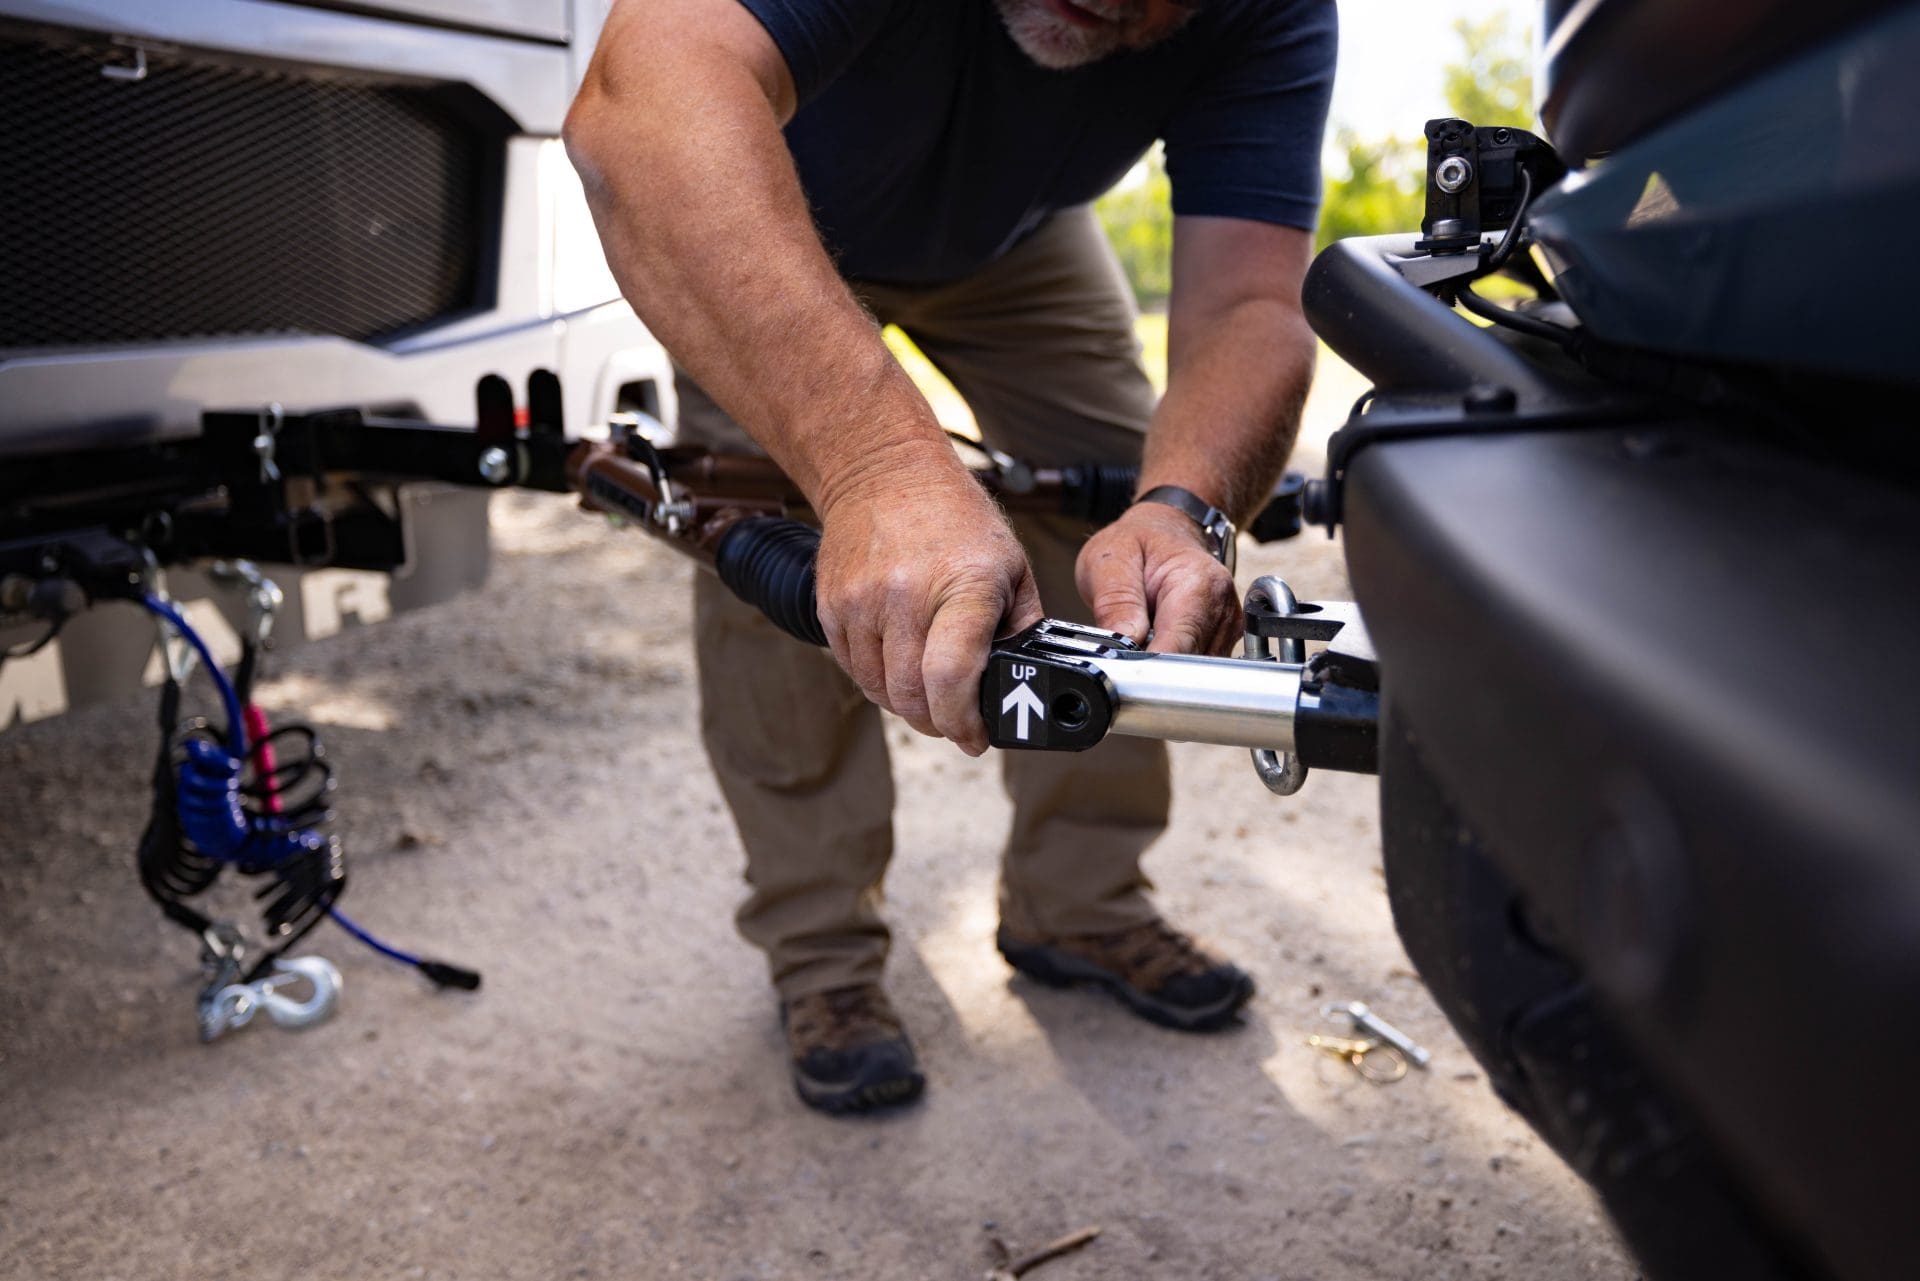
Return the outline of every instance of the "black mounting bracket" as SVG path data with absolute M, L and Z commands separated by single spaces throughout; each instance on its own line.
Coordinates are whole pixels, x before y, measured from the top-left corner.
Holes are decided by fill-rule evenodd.
M 1047 619 L 993 645 L 981 684 L 980 705 L 991 745 L 999 748 L 1072 751 L 1084 750 L 1103 740 L 1111 726 L 1116 692 L 1094 661 L 1141 653 L 1126 636 L 1079 624 Z
M 1520 210 L 1524 176 L 1535 194 L 1563 178 L 1568 170 L 1549 142 L 1527 131 L 1505 126 L 1477 126 L 1456 117 L 1428 120 L 1424 130 L 1428 143 L 1425 215 L 1422 224 L 1423 239 L 1416 242 L 1415 249 L 1439 255 L 1458 254 L 1480 246 L 1483 233 L 1508 228 Z

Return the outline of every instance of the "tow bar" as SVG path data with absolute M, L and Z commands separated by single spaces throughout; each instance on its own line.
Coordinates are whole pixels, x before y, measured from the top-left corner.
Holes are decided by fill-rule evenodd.
M 1144 652 L 1124 635 L 1050 618 L 994 645 L 982 685 L 980 707 L 993 746 L 1012 749 L 1078 751 L 1094 746 L 1109 734 L 1250 748 L 1261 780 L 1276 794 L 1292 794 L 1303 784 L 1309 767 L 1364 773 L 1377 773 L 1378 669 L 1357 614 L 1348 603 L 1295 604 L 1283 580 L 1269 576 L 1256 580 L 1247 597 L 1246 657 L 1235 659 Z M 1307 639 L 1332 642 L 1314 661 L 1277 661 L 1269 656 L 1276 637 L 1284 653 L 1302 656 Z M 1274 606 L 1276 599 L 1293 606 L 1287 613 Z
M 1268 575 L 1255 581 L 1245 598 L 1245 656 L 1220 658 L 1146 652 L 1121 634 L 1050 618 L 994 644 L 983 676 L 979 703 L 991 745 L 1002 749 L 1076 751 L 1092 748 L 1109 734 L 1248 747 L 1263 785 L 1282 796 L 1299 790 L 1310 768 L 1377 773 L 1378 665 L 1355 606 L 1342 602 L 1299 602 L 1283 580 Z M 661 538 L 714 571 L 733 592 L 798 640 L 824 645 L 814 594 L 818 530 L 785 514 L 791 504 L 716 478 L 677 476 L 666 455 L 639 433 L 630 431 L 606 442 L 578 446 L 567 462 L 568 479 L 584 505 Z M 1325 643 L 1309 660 L 1308 643 Z

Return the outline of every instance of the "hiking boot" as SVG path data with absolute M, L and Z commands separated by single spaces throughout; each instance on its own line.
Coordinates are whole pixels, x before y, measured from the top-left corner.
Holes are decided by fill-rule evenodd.
M 792 1075 L 799 1096 L 807 1105 L 831 1114 L 855 1112 L 906 1102 L 922 1094 L 925 1082 L 904 1027 L 880 985 L 869 983 L 831 990 L 783 1002 L 781 1014 L 790 1049 Z
M 1135 1013 L 1155 1023 L 1182 1031 L 1209 1031 L 1229 1024 L 1254 993 L 1253 979 L 1232 964 L 1213 959 L 1190 938 L 1159 918 L 1113 933 L 1022 940 L 1001 926 L 996 940 L 999 951 L 1015 969 L 1048 986 L 1091 985 L 1108 990 Z

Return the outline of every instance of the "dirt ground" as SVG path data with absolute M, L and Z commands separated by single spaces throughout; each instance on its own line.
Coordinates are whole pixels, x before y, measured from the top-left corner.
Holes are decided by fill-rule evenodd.
M 684 564 L 547 498 L 497 498 L 496 570 L 483 593 L 279 656 L 262 701 L 319 723 L 341 771 L 340 818 L 354 864 L 348 907 L 399 942 L 485 970 L 482 992 L 448 995 L 325 927 L 312 944 L 347 976 L 337 1017 L 300 1034 L 256 1024 L 207 1047 L 194 1037 L 195 946 L 142 898 L 129 855 L 143 820 L 152 711 L 143 696 L 0 735 L 0 1277 L 67 1278 L 979 1278 L 997 1236 L 1020 1252 L 1084 1224 L 1103 1228 L 1094 1245 L 1030 1274 L 1037 1278 L 1630 1278 L 1634 1272 L 1582 1186 L 1498 1102 L 1409 969 L 1387 917 L 1370 780 L 1321 775 L 1290 800 L 1267 795 L 1240 751 L 1179 746 L 1175 824 L 1149 861 L 1164 909 L 1252 970 L 1261 989 L 1242 1028 L 1191 1038 L 1144 1025 L 1105 999 L 1015 981 L 993 950 L 993 882 L 1005 807 L 994 768 L 895 726 L 900 852 L 887 888 L 896 939 L 889 984 L 915 1035 L 931 1081 L 923 1104 L 880 1118 L 832 1121 L 798 1105 L 760 960 L 731 930 L 741 856 L 697 743 Z M 1435 1051 L 1432 1070 L 1378 1087 L 1302 1043 L 1333 998 L 1366 1000 Z M 1280 571 L 1309 599 L 1343 592 L 1338 547 L 1315 535 L 1245 556 L 1241 576 Z

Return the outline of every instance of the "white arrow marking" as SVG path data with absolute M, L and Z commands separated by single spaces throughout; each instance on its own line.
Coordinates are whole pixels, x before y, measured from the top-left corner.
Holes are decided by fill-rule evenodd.
M 1022 682 L 1003 699 L 1002 708 L 1003 717 L 1009 711 L 1016 711 L 1016 738 L 1023 741 L 1029 738 L 1029 716 L 1038 713 L 1044 722 L 1045 705 L 1026 683 Z

